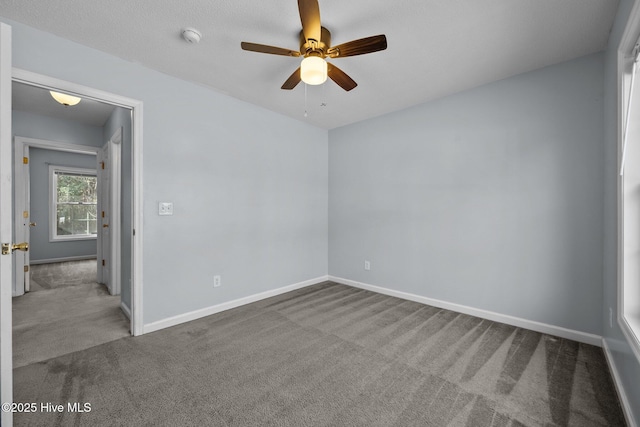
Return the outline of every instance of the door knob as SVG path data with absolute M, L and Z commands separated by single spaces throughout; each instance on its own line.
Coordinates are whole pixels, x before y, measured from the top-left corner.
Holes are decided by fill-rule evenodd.
M 2 254 L 5 255 L 13 253 L 16 250 L 20 250 L 25 252 L 29 250 L 29 245 L 26 241 L 22 243 L 16 244 L 3 243 L 2 246 Z
M 103 224 L 103 228 L 108 228 L 109 226 L 109 224 Z
M 35 222 L 30 222 L 29 225 L 30 227 L 34 227 L 38 224 Z

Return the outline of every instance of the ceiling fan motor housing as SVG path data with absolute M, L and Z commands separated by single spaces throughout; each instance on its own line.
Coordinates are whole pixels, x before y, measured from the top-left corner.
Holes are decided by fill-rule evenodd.
M 328 49 L 331 45 L 331 34 L 329 30 L 324 27 L 321 27 L 321 39 L 317 44 L 312 41 L 310 43 L 305 39 L 303 31 L 300 32 L 300 52 L 302 56 L 319 56 L 324 58 Z

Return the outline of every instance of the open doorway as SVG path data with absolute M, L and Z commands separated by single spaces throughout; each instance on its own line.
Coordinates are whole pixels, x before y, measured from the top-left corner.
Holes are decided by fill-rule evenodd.
M 131 289 L 120 292 L 121 218 L 128 217 L 126 223 L 131 224 L 131 211 L 121 211 L 121 144 L 128 143 L 124 158 L 131 166 L 131 110 L 90 99 L 84 99 L 76 106 L 67 105 L 55 100 L 48 89 L 13 81 L 13 101 L 15 234 L 17 239 L 29 244 L 29 251 L 20 252 L 15 258 L 14 312 L 14 367 L 23 366 L 130 335 Z M 131 187 L 123 192 L 131 196 Z
M 103 233 L 98 233 L 109 217 L 99 213 L 112 210 L 98 202 L 104 192 L 103 171 L 96 160 L 101 148 L 15 136 L 16 157 L 14 182 L 16 217 L 16 235 L 22 233 L 30 249 L 16 258 L 17 270 L 16 290 L 13 305 L 13 361 L 16 368 L 87 348 L 129 335 L 130 323 L 119 294 L 114 296 L 109 282 L 98 279 L 98 272 L 106 268 L 98 248 Z M 98 144 L 103 140 L 101 127 L 26 111 L 18 99 L 14 113 L 16 133 L 35 135 L 39 132 L 55 132 L 51 127 L 58 126 L 65 131 L 57 137 L 66 135 L 71 141 L 80 130 L 83 141 Z M 21 95 L 19 84 L 13 83 L 17 88 L 14 93 Z
M 23 246 L 15 240 L 14 227 L 16 219 L 13 214 L 13 198 L 12 155 L 13 145 L 11 116 L 11 81 L 74 94 L 89 99 L 99 100 L 128 109 L 131 119 L 131 162 L 130 229 L 131 233 L 122 247 L 130 252 L 122 255 L 122 260 L 128 263 L 130 268 L 131 322 L 131 331 L 134 336 L 144 334 L 143 319 L 143 277 L 142 260 L 143 256 L 142 191 L 142 129 L 143 105 L 141 101 L 24 70 L 11 67 L 11 27 L 0 22 L 0 78 L 1 94 L 0 111 L 1 130 L 0 145 L 2 153 L 0 157 L 0 168 L 3 178 L 0 184 L 0 195 L 2 211 L 0 218 L 0 231 L 3 237 L 3 251 L 10 255 Z M 0 257 L 0 277 L 2 292 L 0 315 L 0 371 L 2 378 L 1 392 L 3 401 L 9 402 L 13 401 L 12 324 L 12 291 L 15 287 L 15 275 L 12 256 Z M 12 412 L 2 412 L 2 423 L 11 424 Z
M 122 108 L 117 109 L 120 120 L 128 119 L 129 127 L 122 126 L 123 147 L 122 152 L 122 171 L 129 174 L 122 181 L 130 184 L 122 186 L 121 204 L 122 218 L 120 253 L 121 267 L 121 293 L 123 301 L 128 298 L 128 309 L 130 313 L 130 330 L 133 335 L 140 335 L 144 333 L 143 322 L 143 292 L 142 245 L 143 237 L 142 214 L 142 125 L 143 109 L 142 102 L 130 98 L 24 70 L 13 68 L 11 73 L 13 82 L 69 94 L 79 97 L 84 100 L 91 100 Z M 6 318 L 4 323 L 10 327 L 11 323 Z M 21 237 L 13 235 L 14 241 Z M 114 135 L 110 131 L 105 135 Z M 15 290 L 15 281 L 11 281 Z M 15 215 L 13 219 L 14 225 L 16 220 Z

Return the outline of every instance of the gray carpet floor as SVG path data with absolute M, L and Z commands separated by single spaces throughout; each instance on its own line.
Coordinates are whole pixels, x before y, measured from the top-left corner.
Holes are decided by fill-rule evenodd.
M 130 335 L 129 331 L 130 323 L 120 308 L 120 296 L 110 296 L 104 285 L 96 283 L 96 262 L 94 260 L 65 263 L 47 264 L 32 266 L 32 292 L 12 299 L 13 323 L 13 360 L 14 368 L 28 365 L 125 337 Z
M 93 259 L 88 260 L 72 261 L 30 265 L 30 272 L 32 291 L 37 291 L 43 289 L 52 289 L 69 286 L 78 285 L 89 283 L 95 283 L 97 280 L 97 261 Z
M 128 337 L 14 370 L 15 402 L 91 403 L 91 412 L 16 414 L 16 426 L 82 426 L 144 425 L 155 426 L 206 425 L 219 426 L 566 426 L 625 426 L 624 419 L 601 348 L 333 283 L 326 282 L 140 337 Z

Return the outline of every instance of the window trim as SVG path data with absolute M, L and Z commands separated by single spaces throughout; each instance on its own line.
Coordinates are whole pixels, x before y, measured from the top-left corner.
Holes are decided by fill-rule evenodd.
M 617 313 L 616 317 L 617 323 L 623 334 L 635 357 L 640 361 L 640 313 L 626 311 L 625 296 L 624 260 L 625 256 L 624 239 L 624 204 L 625 200 L 624 193 L 624 176 L 620 175 L 622 157 L 625 119 L 628 106 L 625 91 L 628 91 L 627 83 L 629 59 L 633 54 L 634 48 L 640 41 L 640 6 L 636 3 L 631 12 L 617 50 L 617 65 L 616 69 L 617 85 L 616 97 L 617 107 L 616 117 L 617 127 L 617 240 Z M 636 104 L 640 106 L 640 99 L 635 99 Z M 637 85 L 640 76 L 636 76 Z
M 63 173 L 87 175 L 95 176 L 97 180 L 97 170 L 95 169 L 80 168 L 57 165 L 49 165 L 49 239 L 49 243 L 72 241 L 97 240 L 97 234 L 93 235 L 67 235 L 59 236 L 56 234 L 57 226 L 57 201 L 55 196 L 57 193 L 57 183 L 56 174 L 61 172 Z

